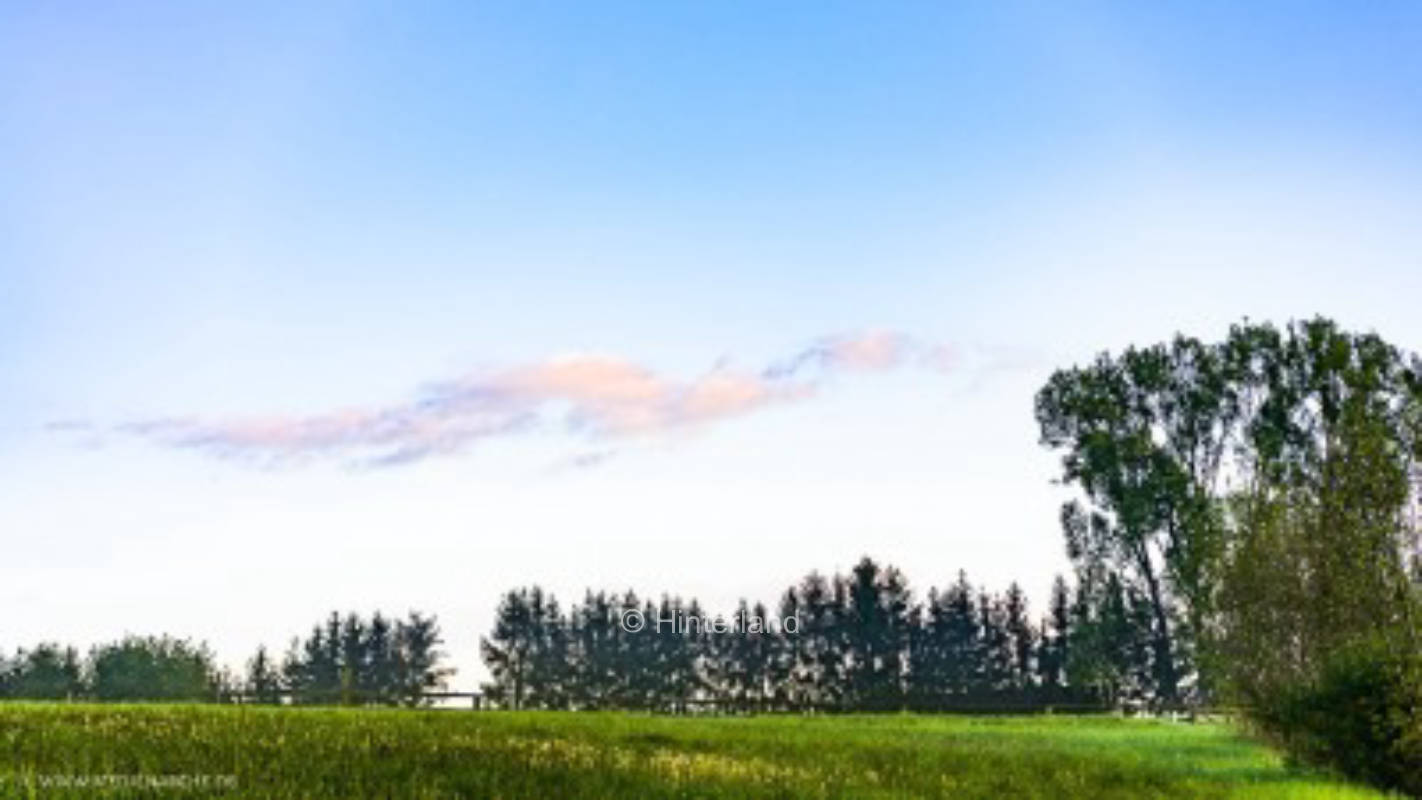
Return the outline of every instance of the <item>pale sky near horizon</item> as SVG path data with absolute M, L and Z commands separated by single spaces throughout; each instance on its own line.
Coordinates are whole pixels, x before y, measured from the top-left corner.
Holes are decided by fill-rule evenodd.
M 864 553 L 902 568 L 920 593 L 963 570 L 995 590 L 1017 578 L 1038 603 L 1065 562 L 1056 521 L 1055 457 L 1037 447 L 1031 396 L 1053 368 L 1180 331 L 1216 338 L 1242 317 L 1280 322 L 1321 313 L 1422 351 L 1422 4 L 1327 4 L 741 3 L 247 3 L 224 6 L 17 2 L 0 25 L 0 652 L 48 638 L 86 646 L 132 630 L 203 638 L 235 666 L 261 642 L 279 648 L 331 609 L 437 612 L 464 689 L 481 679 L 477 644 L 502 590 L 535 581 L 571 601 L 587 586 L 695 596 L 718 611 L 743 598 L 771 600 L 809 570 L 844 570 Z

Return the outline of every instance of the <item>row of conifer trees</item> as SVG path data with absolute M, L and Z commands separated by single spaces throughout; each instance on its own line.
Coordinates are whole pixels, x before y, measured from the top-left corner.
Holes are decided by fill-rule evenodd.
M 1058 577 L 1044 618 L 1033 619 L 1023 590 L 1015 583 L 998 595 L 974 586 L 962 572 L 947 588 L 930 590 L 922 603 L 915 599 L 901 571 L 864 557 L 849 573 L 826 577 L 813 572 L 785 592 L 774 606 L 743 601 L 731 615 L 713 617 L 697 601 L 665 596 L 655 602 L 632 593 L 587 592 L 582 601 L 565 609 L 556 598 L 536 586 L 509 591 L 502 599 L 492 632 L 482 640 L 482 654 L 492 678 L 484 687 L 488 699 L 509 708 L 595 709 L 626 708 L 677 711 L 698 708 L 781 710 L 1023 710 L 1049 707 L 1101 707 L 1153 698 L 1148 606 L 1112 575 L 1084 576 L 1073 591 Z
M 333 611 L 324 622 L 313 626 L 307 638 L 293 640 L 279 663 L 262 646 L 248 663 L 241 697 L 248 701 L 262 703 L 292 702 L 298 704 L 384 705 L 428 705 L 430 692 L 440 690 L 453 670 L 443 665 L 442 641 L 437 618 L 412 611 L 406 619 L 391 619 L 377 612 L 367 618 L 353 612 L 343 615 Z
M 441 689 L 452 670 L 445 666 L 440 630 L 436 618 L 415 612 L 400 620 L 376 613 L 368 619 L 354 613 L 343 615 L 334 612 L 322 623 L 313 626 L 309 637 L 294 639 L 284 657 L 277 660 L 262 646 L 248 662 L 245 675 L 235 675 L 219 665 L 207 645 L 169 636 L 128 636 L 119 641 L 100 645 L 81 656 L 77 648 L 49 642 L 17 650 L 11 658 L 0 654 L 0 699 L 225 702 L 417 706 L 430 704 L 430 694 Z
M 728 616 L 713 616 L 696 601 L 666 596 L 655 602 L 627 593 L 590 592 L 567 609 L 537 586 L 506 593 L 481 651 L 492 679 L 483 687 L 490 704 L 509 708 L 696 710 L 1027 710 L 1047 707 L 1096 708 L 1157 698 L 1149 604 L 1112 574 L 1082 574 L 1073 589 L 1058 577 L 1045 616 L 1035 619 L 1018 584 L 996 594 L 975 586 L 961 572 L 956 581 L 917 600 L 900 571 L 863 558 L 847 575 L 809 574 L 771 606 L 744 602 Z M 332 613 L 278 658 L 261 647 L 238 678 L 218 668 L 206 647 L 167 637 L 131 637 L 80 658 L 73 649 L 44 644 L 0 661 L 0 697 L 213 700 L 298 704 L 423 705 L 443 687 L 452 670 L 445 665 L 437 619 L 414 612 L 403 618 Z

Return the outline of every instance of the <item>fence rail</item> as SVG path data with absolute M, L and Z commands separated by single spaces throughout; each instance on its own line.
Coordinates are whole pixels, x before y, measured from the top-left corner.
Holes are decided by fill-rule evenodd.
M 1123 713 L 1128 715 L 1200 718 L 1234 717 L 1242 712 L 1238 707 L 1177 704 L 1116 704 L 1074 701 L 1007 701 L 976 698 L 951 699 L 935 703 L 905 703 L 858 707 L 829 703 L 793 703 L 781 701 L 752 701 L 715 698 L 688 698 L 670 702 L 643 704 L 622 701 L 584 704 L 570 710 L 621 710 L 674 715 L 685 714 L 714 714 L 737 715 L 778 713 L 795 714 L 887 713 L 908 712 L 971 715 L 1078 715 Z M 502 703 L 482 692 L 428 691 L 406 696 L 403 703 L 391 703 L 389 699 L 364 701 L 356 694 L 337 692 L 324 696 L 286 690 L 257 695 L 246 693 L 229 694 L 226 699 L 239 704 L 289 704 L 374 706 L 379 705 L 428 705 L 432 702 L 476 711 L 512 708 L 512 704 Z
M 634 699 L 622 697 L 570 703 L 559 707 L 565 710 L 613 710 L 672 715 L 835 714 L 856 713 L 918 713 L 972 715 L 1079 715 L 1120 713 L 1130 716 L 1172 717 L 1189 719 L 1238 717 L 1248 710 L 1238 706 L 1178 703 L 1164 704 L 1146 701 L 1110 702 L 1078 697 L 962 696 L 914 700 L 850 703 L 820 702 L 794 702 L 783 699 L 740 699 L 692 697 L 640 702 Z M 149 702 L 203 702 L 253 705 L 375 707 L 420 707 L 463 708 L 475 711 L 516 708 L 515 704 L 482 692 L 435 690 L 379 694 L 349 690 L 312 691 L 275 688 L 264 692 L 226 691 L 214 695 L 137 698 L 101 698 L 85 695 L 39 698 L 62 702 L 144 701 Z

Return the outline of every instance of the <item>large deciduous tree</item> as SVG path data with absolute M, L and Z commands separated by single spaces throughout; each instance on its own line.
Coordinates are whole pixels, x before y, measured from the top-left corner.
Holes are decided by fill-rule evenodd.
M 1241 648 L 1303 668 L 1314 653 L 1362 631 L 1393 624 L 1413 589 L 1404 569 L 1416 521 L 1407 517 L 1416 499 L 1419 418 L 1419 363 L 1373 334 L 1352 334 L 1321 318 L 1277 328 L 1266 324 L 1236 324 L 1224 341 L 1211 344 L 1180 335 L 1167 344 L 1102 355 L 1087 366 L 1057 371 L 1036 396 L 1036 413 L 1043 445 L 1062 452 L 1062 481 L 1078 490 L 1061 515 L 1069 555 L 1082 573 L 1115 576 L 1125 597 L 1140 596 L 1149 609 L 1151 693 L 1165 703 L 1180 699 L 1183 679 L 1195 671 L 1198 646 L 1208 644 L 1222 673 L 1248 662 Z
M 1064 451 L 1062 480 L 1080 489 L 1083 496 L 1063 506 L 1062 521 L 1070 557 L 1080 565 L 1102 563 L 1148 597 L 1152 619 L 1152 662 L 1157 694 L 1167 702 L 1176 700 L 1193 633 L 1200 626 L 1207 588 L 1207 570 L 1218 543 L 1217 518 L 1212 501 L 1239 405 L 1220 349 L 1181 335 L 1168 345 L 1129 349 L 1118 356 L 1102 355 L 1089 366 L 1057 371 L 1036 397 L 1036 413 L 1044 445 Z

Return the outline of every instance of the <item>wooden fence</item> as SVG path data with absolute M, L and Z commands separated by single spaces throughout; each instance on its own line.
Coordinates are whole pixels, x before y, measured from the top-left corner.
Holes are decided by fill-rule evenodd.
M 1220 706 L 1202 706 L 1179 704 L 1172 706 L 1140 704 L 1131 705 L 1073 702 L 1033 702 L 1025 700 L 1012 702 L 965 698 L 928 705 L 896 705 L 879 708 L 852 708 L 831 704 L 740 701 L 706 698 L 688 698 L 670 703 L 646 705 L 611 703 L 604 706 L 587 706 L 586 711 L 597 708 L 677 715 L 821 714 L 914 712 L 965 715 L 1085 715 L 1120 713 L 1136 716 L 1167 716 L 1187 719 L 1233 717 L 1240 713 L 1238 708 Z M 280 704 L 345 705 L 392 705 L 388 702 L 363 702 L 347 693 L 332 693 L 329 699 L 283 690 L 260 696 L 239 693 L 227 696 L 230 701 L 241 704 L 269 703 L 274 696 Z M 417 704 L 449 709 L 490 710 L 510 707 L 479 692 L 430 691 L 420 693 Z

